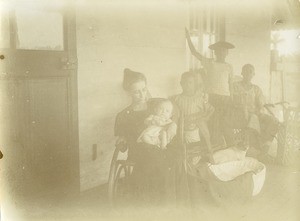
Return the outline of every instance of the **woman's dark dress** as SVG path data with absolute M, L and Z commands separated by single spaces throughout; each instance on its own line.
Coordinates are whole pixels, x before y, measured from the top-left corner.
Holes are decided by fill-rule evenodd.
M 137 143 L 136 141 L 138 137 L 144 129 L 145 128 L 144 123 L 144 121 L 148 115 L 148 111 L 147 110 L 139 111 L 134 111 L 131 106 L 129 106 L 119 113 L 118 114 L 116 118 L 114 132 L 115 136 L 122 136 L 126 138 L 128 150 L 128 160 L 135 162 L 137 158 Z
M 172 187 L 167 187 L 167 177 L 178 161 L 178 150 L 176 138 L 167 146 L 167 150 L 161 150 L 152 145 L 144 143 L 136 143 L 137 139 L 145 128 L 144 121 L 149 114 L 149 111 L 134 111 L 131 106 L 129 106 L 119 113 L 116 118 L 115 127 L 115 136 L 123 136 L 127 139 L 128 153 L 128 160 L 129 160 L 135 163 L 131 178 L 133 190 L 139 197 L 148 198 L 145 200 L 161 200 L 165 196 L 167 189 Z

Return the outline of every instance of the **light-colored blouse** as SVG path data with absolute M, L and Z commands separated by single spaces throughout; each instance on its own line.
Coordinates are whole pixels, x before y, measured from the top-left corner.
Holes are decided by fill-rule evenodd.
M 216 62 L 212 60 L 207 60 L 209 61 L 203 64 L 205 68 L 207 73 L 206 76 L 207 86 L 207 90 L 209 94 L 214 94 L 226 96 L 230 96 L 230 83 L 232 79 L 233 75 L 233 70 L 231 65 L 227 63 L 222 63 Z

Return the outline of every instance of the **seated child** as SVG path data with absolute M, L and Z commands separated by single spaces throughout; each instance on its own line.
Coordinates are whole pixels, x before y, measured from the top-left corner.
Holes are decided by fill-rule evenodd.
M 173 106 L 170 100 L 166 99 L 158 99 L 154 104 L 152 111 L 153 113 L 147 117 L 144 122 L 148 126 L 142 133 L 137 140 L 137 142 L 143 142 L 149 144 L 154 145 L 162 149 L 166 149 L 167 144 L 171 142 L 172 138 L 176 135 L 176 130 L 177 126 L 171 119 L 173 111 Z

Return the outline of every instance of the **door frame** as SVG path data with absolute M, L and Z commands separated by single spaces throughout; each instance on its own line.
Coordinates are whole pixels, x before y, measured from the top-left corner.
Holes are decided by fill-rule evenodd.
M 61 61 L 62 69 L 67 72 L 68 96 L 68 121 L 69 129 L 68 133 L 70 149 L 70 162 L 71 160 L 70 173 L 71 181 L 68 195 L 74 196 L 80 193 L 80 176 L 79 145 L 78 113 L 78 99 L 77 64 L 77 53 L 76 30 L 76 14 L 74 5 L 65 5 L 60 12 L 63 14 L 63 51 L 45 51 L 46 54 L 47 52 L 54 53 L 63 53 L 67 56 Z M 13 60 L 13 56 L 20 52 L 25 55 L 28 53 L 39 53 L 43 54 L 43 50 L 37 50 L 17 49 L 16 44 L 17 38 L 16 21 L 13 9 L 9 9 L 9 24 L 10 48 L 0 49 L 6 58 L 11 56 Z M 31 75 L 27 76 L 23 74 L 11 72 L 1 77 L 1 80 L 10 80 L 33 79 L 40 76 Z M 52 77 L 58 77 L 57 75 Z M 9 65 L 6 67 L 10 68 Z

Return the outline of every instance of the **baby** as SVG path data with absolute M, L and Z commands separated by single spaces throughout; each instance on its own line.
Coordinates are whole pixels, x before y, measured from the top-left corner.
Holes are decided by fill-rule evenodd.
M 145 119 L 144 123 L 148 126 L 142 133 L 137 140 L 137 142 L 143 142 L 149 144 L 154 145 L 162 149 L 166 149 L 167 144 L 169 143 L 176 134 L 176 130 L 177 126 L 171 119 L 173 111 L 173 106 L 170 100 L 166 99 L 158 99 L 156 102 L 155 100 L 152 110 L 153 113 Z

